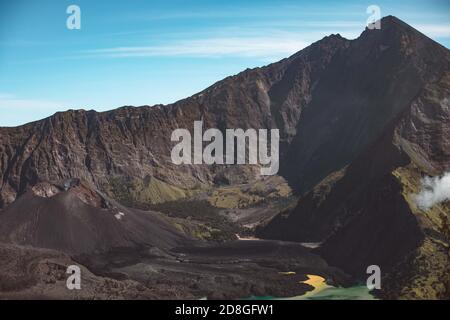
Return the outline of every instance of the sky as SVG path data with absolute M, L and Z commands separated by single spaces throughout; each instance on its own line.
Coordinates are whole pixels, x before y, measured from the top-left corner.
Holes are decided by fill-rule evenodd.
M 381 16 L 394 15 L 450 49 L 450 1 L 433 0 L 423 1 L 404 0 L 390 1 L 302 1 L 190 0 L 107 0 L 0 0 L 0 126 L 15 126 L 40 119 L 68 109 L 81 109 L 103 111 L 126 105 L 136 106 L 171 103 L 194 94 L 224 78 L 249 68 L 266 65 L 287 57 L 329 34 L 338 33 L 349 39 L 357 38 L 364 29 L 370 14 L 366 12 L 369 5 L 379 5 Z M 69 29 L 66 23 L 71 14 L 66 11 L 71 4 L 80 7 L 80 29 Z

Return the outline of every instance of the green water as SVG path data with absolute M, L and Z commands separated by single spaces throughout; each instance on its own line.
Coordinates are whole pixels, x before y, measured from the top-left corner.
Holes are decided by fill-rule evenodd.
M 305 295 L 286 298 L 268 297 L 251 297 L 250 300 L 377 300 L 373 295 L 369 293 L 369 289 L 365 286 L 353 286 L 355 287 L 343 288 L 329 287 L 322 290 L 316 293 L 311 294 L 307 293 L 303 294 Z
M 309 296 L 307 292 L 305 295 L 291 298 L 289 299 L 296 300 L 376 300 L 371 293 L 370 295 L 369 289 L 365 286 L 353 286 L 355 287 L 343 288 L 329 287 L 317 293 L 310 295 Z

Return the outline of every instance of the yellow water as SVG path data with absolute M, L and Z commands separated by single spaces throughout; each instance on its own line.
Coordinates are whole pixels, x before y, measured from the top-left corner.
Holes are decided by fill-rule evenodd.
M 327 288 L 331 287 L 326 283 L 325 278 L 322 277 L 317 275 L 307 275 L 308 279 L 300 282 L 303 283 L 313 286 L 315 288 L 311 291 L 309 291 L 302 297 L 305 297 L 316 294 L 321 291 Z
M 280 300 L 374 300 L 375 298 L 370 294 L 370 290 L 365 286 L 361 285 L 346 288 L 330 286 L 326 283 L 326 279 L 321 276 L 308 274 L 308 279 L 298 283 L 305 283 L 312 286 L 313 290 L 309 291 L 302 295 L 285 298 L 269 297 L 250 297 L 250 299 L 261 300 L 269 300 L 273 299 Z M 279 272 L 279 274 L 290 276 L 296 274 L 295 272 L 290 271 L 286 272 Z

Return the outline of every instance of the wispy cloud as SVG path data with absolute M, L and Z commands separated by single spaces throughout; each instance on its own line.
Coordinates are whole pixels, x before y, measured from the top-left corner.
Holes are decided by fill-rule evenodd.
M 285 19 L 290 18 L 300 19 L 310 17 L 358 16 L 361 12 L 361 7 L 353 5 L 343 5 L 338 8 L 334 7 L 324 8 L 318 8 L 313 5 L 309 6 L 305 6 L 305 4 L 287 4 L 278 3 L 275 5 L 258 5 L 250 4 L 248 7 L 243 4 L 236 11 L 236 6 L 223 4 L 221 6 L 221 10 L 217 10 L 209 8 L 191 8 L 190 10 L 178 11 L 174 8 L 171 12 L 163 11 L 153 11 L 151 15 L 147 12 L 137 11 L 113 17 L 114 21 L 120 20 L 131 21 L 146 21 L 191 19 L 212 20 L 259 19 L 271 19 L 280 17 Z
M 49 100 L 22 98 L 16 96 L 9 93 L 0 93 L 0 126 L 16 126 L 47 117 L 52 114 L 59 111 L 66 110 L 63 103 Z
M 27 99 L 19 98 L 11 94 L 7 93 L 0 93 L 0 109 L 4 109 L 7 108 L 12 110 L 17 109 L 25 109 L 29 110 L 38 109 L 53 109 L 57 110 L 63 106 L 63 104 L 59 102 L 45 100 L 33 99 Z
M 428 36 L 434 38 L 446 38 L 450 37 L 450 24 L 412 24 L 412 26 Z
M 85 51 L 84 53 L 93 56 L 118 58 L 129 57 L 177 56 L 196 57 L 251 57 L 265 59 L 275 57 L 285 57 L 307 46 L 309 43 L 296 36 L 280 35 L 281 36 L 261 37 L 224 37 L 200 39 L 173 41 L 173 42 L 160 45 L 142 46 L 129 46 L 108 48 Z

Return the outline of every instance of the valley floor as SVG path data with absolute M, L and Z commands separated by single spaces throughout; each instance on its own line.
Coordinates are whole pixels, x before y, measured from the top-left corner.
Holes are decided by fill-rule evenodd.
M 202 242 L 197 246 L 179 247 L 167 253 L 151 248 L 142 248 L 136 251 L 124 249 L 119 249 L 106 254 L 73 257 L 73 261 L 65 255 L 49 250 L 41 250 L 9 245 L 1 245 L 0 282 L 0 298 L 48 298 L 52 299 L 77 298 L 83 299 L 98 298 L 116 299 L 129 298 L 154 299 L 198 299 L 205 297 L 212 299 L 236 299 L 254 296 L 289 297 L 300 296 L 314 289 L 314 284 L 308 283 L 308 274 L 317 274 L 335 285 L 351 285 L 350 279 L 338 269 L 330 267 L 318 256 L 310 253 L 308 249 L 299 244 L 277 241 L 260 241 L 248 240 L 217 244 L 207 244 Z M 65 269 L 67 264 L 76 264 L 85 266 L 82 273 L 82 290 L 75 292 L 67 290 L 65 284 Z

